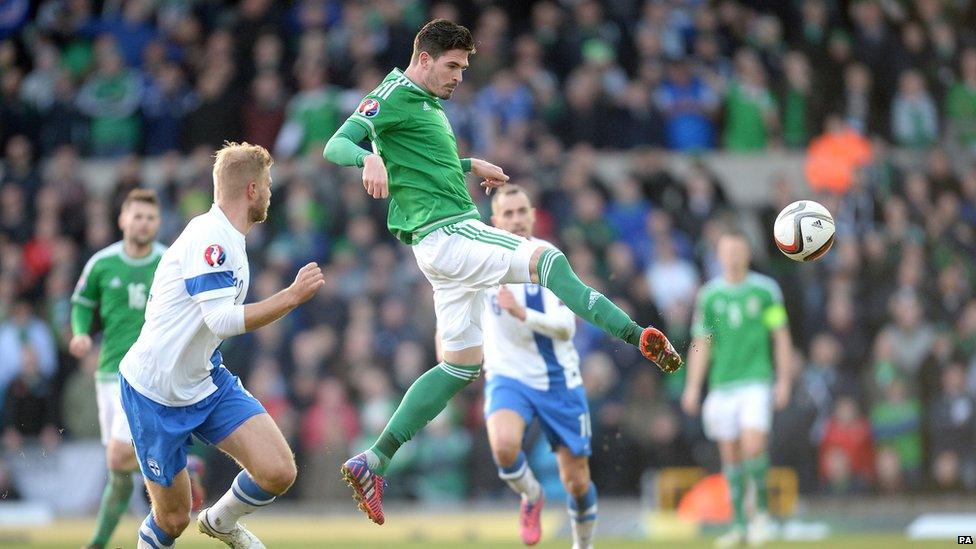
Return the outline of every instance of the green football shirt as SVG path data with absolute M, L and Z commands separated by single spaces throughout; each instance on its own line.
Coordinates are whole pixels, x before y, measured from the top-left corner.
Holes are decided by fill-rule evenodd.
M 410 80 L 398 69 L 393 69 L 375 90 L 366 95 L 349 119 L 365 127 L 374 150 L 383 160 L 388 172 L 390 199 L 387 228 L 401 241 L 412 245 L 437 228 L 463 220 L 479 218 L 479 213 L 467 189 L 453 131 L 439 99 Z
M 149 255 L 141 258 L 132 258 L 126 255 L 121 241 L 107 247 L 93 255 L 86 264 L 72 297 L 72 329 L 75 334 L 89 333 L 94 310 L 98 309 L 102 324 L 103 334 L 98 370 L 96 376 L 100 380 L 117 380 L 120 361 L 138 337 L 144 323 L 145 307 L 155 271 L 166 247 L 155 242 Z
M 770 336 L 772 331 L 787 324 L 787 318 L 780 288 L 773 279 L 751 271 L 740 284 L 731 284 L 721 277 L 713 279 L 704 286 L 699 293 L 693 324 L 693 337 L 709 337 L 711 353 L 711 365 L 708 376 L 709 384 L 712 389 L 756 382 L 770 382 L 773 377 L 773 365 Z

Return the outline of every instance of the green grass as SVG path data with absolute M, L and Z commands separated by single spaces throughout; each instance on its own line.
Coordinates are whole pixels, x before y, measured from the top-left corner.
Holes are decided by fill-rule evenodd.
M 516 549 L 524 547 L 518 540 L 516 527 L 510 515 L 479 514 L 462 519 L 450 517 L 440 521 L 431 515 L 404 517 L 381 528 L 367 523 L 359 517 L 272 516 L 251 518 L 247 523 L 270 549 L 388 549 L 393 548 L 436 549 Z M 93 525 L 92 520 L 61 520 L 50 526 L 14 529 L 0 527 L 0 546 L 4 549 L 60 549 L 80 547 L 90 533 Z M 818 542 L 776 542 L 768 547 L 879 549 L 942 547 L 955 544 L 954 540 L 927 542 L 912 541 L 900 535 L 884 534 L 838 535 Z M 670 548 L 704 549 L 713 547 L 711 537 L 685 537 L 664 540 L 631 540 L 598 538 L 598 548 L 605 549 Z M 223 545 L 198 533 L 192 523 L 176 545 L 181 549 L 219 549 Z M 135 548 L 135 533 L 139 522 L 128 517 L 120 525 L 111 548 Z M 544 549 L 565 549 L 570 545 L 568 539 L 547 538 L 536 547 Z M 554 527 L 546 531 L 559 531 Z
M 366 543 L 358 541 L 337 541 L 320 538 L 301 541 L 280 542 L 265 536 L 263 540 L 270 549 L 310 549 L 314 548 L 385 549 L 395 548 L 412 549 L 474 549 L 478 548 L 505 549 L 520 549 L 526 547 L 520 543 L 489 541 L 480 542 L 458 541 L 427 542 L 393 541 L 378 543 Z M 833 549 L 872 549 L 933 548 L 954 545 L 955 541 L 925 542 L 912 541 L 900 536 L 886 535 L 833 537 L 821 542 L 776 542 L 767 547 L 781 547 L 812 548 L 829 547 Z M 598 538 L 597 545 L 600 549 L 625 549 L 679 547 L 683 549 L 710 549 L 712 545 L 710 538 L 678 542 L 672 541 L 640 541 L 612 540 Z M 6 549 L 61 549 L 80 546 L 80 542 L 70 545 L 60 542 L 19 543 L 0 537 L 0 545 Z M 218 549 L 224 545 L 212 540 L 205 539 L 198 535 L 183 535 L 176 546 L 181 549 Z M 552 540 L 542 542 L 535 547 L 546 549 L 567 549 L 570 540 Z M 133 543 L 112 546 L 129 548 L 134 547 Z

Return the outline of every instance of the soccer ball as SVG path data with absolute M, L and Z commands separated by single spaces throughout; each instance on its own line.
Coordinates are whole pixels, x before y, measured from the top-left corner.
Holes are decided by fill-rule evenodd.
M 834 243 L 835 225 L 830 212 L 820 203 L 810 200 L 801 200 L 786 206 L 779 214 L 774 223 L 773 232 L 774 240 L 778 248 L 790 259 L 803 262 L 816 260 L 825 254 Z

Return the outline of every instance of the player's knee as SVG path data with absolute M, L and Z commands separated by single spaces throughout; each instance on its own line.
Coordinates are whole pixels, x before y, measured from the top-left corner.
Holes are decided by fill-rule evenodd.
M 513 437 L 509 438 L 502 437 L 496 441 L 496 447 L 492 449 L 494 459 L 497 465 L 501 467 L 510 467 L 515 464 L 521 449 L 517 440 Z
M 536 248 L 531 257 L 529 262 L 530 266 L 529 272 L 531 280 L 537 283 L 539 274 L 538 271 L 539 263 L 542 255 L 546 250 L 551 248 L 541 246 Z
M 273 494 L 280 495 L 286 492 L 293 484 L 297 476 L 297 468 L 293 456 L 289 455 L 278 460 L 273 464 L 262 469 L 256 476 L 255 480 L 263 489 Z
M 134 455 L 130 447 L 126 447 L 121 445 L 113 444 L 108 447 L 107 456 L 107 467 L 110 471 L 117 472 L 127 472 L 133 470 L 136 464 Z
M 583 497 L 589 489 L 590 483 L 590 477 L 588 467 L 584 466 L 572 466 L 561 472 L 561 479 L 566 492 L 575 498 Z
M 177 509 L 169 511 L 164 511 L 154 510 L 154 517 L 156 524 L 168 534 L 174 537 L 179 537 L 189 524 L 190 520 L 188 505 L 186 509 Z

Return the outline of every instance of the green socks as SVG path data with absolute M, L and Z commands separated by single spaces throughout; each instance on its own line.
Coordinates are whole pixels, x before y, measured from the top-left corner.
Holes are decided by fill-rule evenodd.
M 451 398 L 479 376 L 481 365 L 456 365 L 442 362 L 419 377 L 408 390 L 385 428 L 373 446 L 366 452 L 370 468 L 380 475 L 384 475 L 391 459 L 398 449 L 443 410 Z M 374 455 L 379 463 L 374 463 Z
M 760 457 L 743 461 L 742 465 L 745 475 L 751 479 L 755 486 L 756 490 L 756 506 L 758 511 L 764 513 L 768 513 L 767 475 L 769 464 L 768 456 L 764 455 Z
M 127 509 L 133 489 L 132 477 L 130 472 L 122 472 L 110 471 L 108 482 L 104 490 L 100 508 L 97 516 L 96 529 L 89 545 L 99 547 L 107 545 L 122 515 Z
M 627 314 L 597 291 L 584 284 L 575 273 L 563 253 L 557 249 L 551 248 L 544 251 L 539 258 L 538 271 L 540 285 L 549 289 L 577 315 L 612 335 L 638 347 L 643 328 L 631 319 Z
M 733 521 L 733 527 L 738 528 L 745 528 L 746 522 L 744 509 L 745 489 L 745 476 L 742 468 L 740 464 L 724 465 L 723 473 L 728 483 L 734 512 Z

